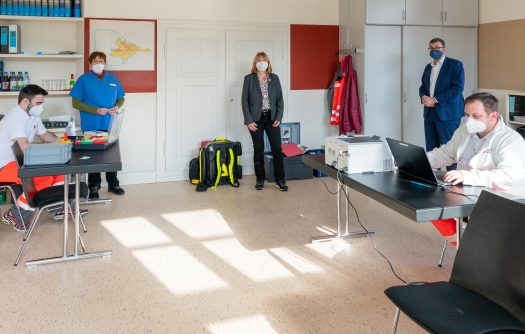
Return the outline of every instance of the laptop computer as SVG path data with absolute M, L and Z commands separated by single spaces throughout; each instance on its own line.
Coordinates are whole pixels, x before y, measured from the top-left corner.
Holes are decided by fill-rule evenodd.
M 70 135 L 70 139 L 74 140 L 73 148 L 74 150 L 91 149 L 89 150 L 98 149 L 105 149 L 115 144 L 118 140 L 124 117 L 125 113 L 125 109 L 121 109 L 116 114 L 112 115 L 107 133 L 105 132 L 85 132 L 84 135 L 99 136 L 103 136 L 104 139 L 94 141 L 93 143 L 89 143 L 89 140 L 85 140 L 84 137 L 80 136 L 73 138 Z
M 393 156 L 399 171 L 406 174 L 428 183 L 439 186 L 451 185 L 451 183 L 443 181 L 444 171 L 434 171 L 431 166 L 424 148 L 389 138 L 386 138 L 387 143 Z

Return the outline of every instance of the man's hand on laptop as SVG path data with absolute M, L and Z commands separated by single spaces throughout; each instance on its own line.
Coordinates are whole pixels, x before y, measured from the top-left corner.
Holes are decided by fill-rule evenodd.
M 448 171 L 444 176 L 443 180 L 446 182 L 451 182 L 453 186 L 454 185 L 458 184 L 463 182 L 464 180 L 463 176 L 461 172 L 456 170 L 451 170 L 453 171 Z

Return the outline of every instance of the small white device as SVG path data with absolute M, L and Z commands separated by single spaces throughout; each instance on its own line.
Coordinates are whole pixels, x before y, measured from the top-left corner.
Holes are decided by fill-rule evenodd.
M 352 136 L 331 136 L 325 138 L 325 163 L 339 170 L 349 174 L 362 173 L 367 173 L 393 171 L 394 167 L 393 159 L 387 143 L 376 136 L 369 136 L 356 135 Z

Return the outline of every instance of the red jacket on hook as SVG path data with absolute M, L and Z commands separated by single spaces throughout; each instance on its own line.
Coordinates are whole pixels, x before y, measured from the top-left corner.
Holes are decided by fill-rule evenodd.
M 345 56 L 340 62 L 343 69 L 343 74 L 346 81 L 342 91 L 341 90 L 340 111 L 339 134 L 345 134 L 352 131 L 356 134 L 360 134 L 362 131 L 362 120 L 360 108 L 360 103 L 358 94 L 357 77 L 356 73 L 352 65 L 352 56 Z

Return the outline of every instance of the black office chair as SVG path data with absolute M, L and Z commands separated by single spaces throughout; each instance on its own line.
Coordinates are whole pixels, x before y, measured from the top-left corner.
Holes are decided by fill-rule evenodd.
M 458 333 L 464 334 L 475 333 L 525 333 L 525 230 L 523 222 L 525 215 L 525 204 L 517 202 L 483 191 L 470 217 L 469 226 L 461 240 L 461 245 L 457 252 L 450 280 L 446 282 L 412 284 L 401 286 L 392 286 L 384 292 L 397 307 L 392 332 L 395 333 L 400 310 L 428 332 L 449 334 Z
M 53 186 L 37 191 L 35 189 L 32 176 L 25 178 L 21 178 L 22 182 L 23 190 L 29 205 L 37 210 L 37 211 L 26 235 L 23 245 L 14 265 L 16 267 L 19 261 L 39 218 L 42 211 L 50 207 L 64 204 L 64 185 L 59 185 Z M 19 144 L 15 141 L 12 147 L 12 149 L 14 156 L 19 168 L 24 165 L 24 156 Z M 86 183 L 82 182 L 80 185 L 80 197 L 87 198 L 88 192 L 88 187 Z M 70 200 L 75 198 L 75 184 L 69 184 L 69 198 Z M 80 243 L 85 253 L 85 248 L 82 240 L 80 237 Z M 87 233 L 82 217 L 80 217 L 84 230 Z M 73 213 L 71 206 L 68 202 L 68 208 L 69 212 Z

